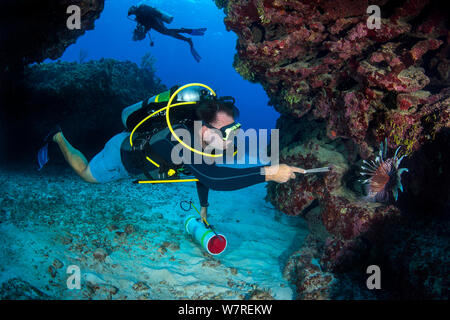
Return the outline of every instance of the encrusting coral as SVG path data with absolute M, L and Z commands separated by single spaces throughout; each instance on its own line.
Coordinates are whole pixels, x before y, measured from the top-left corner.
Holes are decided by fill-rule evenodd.
M 332 171 L 326 174 L 303 176 L 285 184 L 269 184 L 267 199 L 286 214 L 304 216 L 309 222 L 321 225 L 323 238 L 313 251 L 310 243 L 298 252 L 314 252 L 305 256 L 294 254 L 287 268 L 298 288 L 300 298 L 317 298 L 348 297 L 343 292 L 357 280 L 362 282 L 367 264 L 394 261 L 386 257 L 409 247 L 406 237 L 391 243 L 392 234 L 422 234 L 424 226 L 434 225 L 434 217 L 447 217 L 439 227 L 449 231 L 448 214 L 448 193 L 441 190 L 449 187 L 448 150 L 450 119 L 450 75 L 448 15 L 436 1 L 404 1 L 382 0 L 373 2 L 344 0 L 331 1 L 283 0 L 228 0 L 225 27 L 238 35 L 234 67 L 245 79 L 262 84 L 274 108 L 282 114 L 276 125 L 280 130 L 280 162 L 307 168 L 332 165 Z M 400 146 L 407 157 L 403 162 L 410 172 L 402 178 L 405 192 L 400 195 L 396 205 L 366 202 L 364 198 L 363 185 L 357 182 L 361 165 L 373 157 L 379 144 L 386 139 L 388 148 L 395 150 Z M 449 297 L 444 290 L 437 290 L 432 279 L 445 278 L 444 268 L 425 268 L 419 278 L 425 283 L 418 290 L 409 270 L 416 270 L 421 258 L 424 265 L 430 265 L 427 256 L 447 256 L 440 245 L 436 243 L 436 252 L 431 253 L 430 238 L 427 245 L 419 248 L 420 258 L 404 255 L 401 265 L 385 264 L 384 269 L 397 285 L 390 288 L 391 297 L 409 296 L 435 298 Z M 367 11 L 369 5 L 379 5 L 381 12 L 380 29 L 369 29 Z M 292 266 L 299 265 L 315 271 L 310 274 Z M 430 177 L 440 180 L 441 186 L 430 184 Z M 435 199 L 434 194 L 440 194 L 442 198 Z M 414 225 L 408 221 L 422 221 Z

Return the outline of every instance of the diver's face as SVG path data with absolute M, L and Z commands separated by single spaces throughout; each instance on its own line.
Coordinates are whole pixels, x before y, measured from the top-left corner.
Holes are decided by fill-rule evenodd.
M 219 111 L 217 115 L 216 120 L 209 124 L 214 128 L 210 128 L 206 126 L 202 126 L 202 133 L 201 131 L 202 137 L 203 147 L 206 147 L 207 145 L 219 150 L 225 150 L 233 143 L 232 138 L 223 141 L 223 136 L 220 131 L 220 128 L 222 128 L 233 123 L 234 122 L 234 118 L 224 112 Z

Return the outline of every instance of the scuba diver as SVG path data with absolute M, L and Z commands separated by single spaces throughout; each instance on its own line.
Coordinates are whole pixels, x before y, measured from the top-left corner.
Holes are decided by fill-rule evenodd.
M 153 29 L 162 34 L 170 36 L 180 40 L 186 41 L 190 46 L 191 53 L 196 61 L 200 63 L 201 57 L 194 48 L 192 39 L 184 36 L 179 33 L 189 34 L 195 36 L 202 36 L 207 29 L 206 28 L 192 29 L 183 28 L 179 29 L 168 29 L 163 23 L 170 23 L 173 21 L 173 17 L 156 8 L 143 4 L 137 6 L 131 6 L 128 11 L 128 17 L 134 14 L 135 18 L 130 20 L 137 22 L 137 25 L 133 33 L 133 41 L 139 41 L 145 39 L 146 34 L 148 33 L 150 38 L 150 45 L 153 46 L 154 44 L 149 33 L 150 30 Z
M 56 126 L 45 138 L 46 145 L 38 152 L 38 160 L 41 168 L 48 161 L 47 152 L 48 143 L 53 141 L 57 144 L 67 162 L 84 181 L 91 183 L 105 183 L 121 179 L 144 177 L 156 183 L 166 182 L 195 181 L 197 185 L 197 191 L 201 206 L 200 215 L 206 222 L 209 189 L 224 191 L 237 190 L 267 181 L 282 183 L 295 178 L 297 173 L 306 174 L 308 170 L 284 164 L 238 168 L 219 166 L 214 163 L 207 163 L 202 156 L 200 162 L 195 159 L 197 153 L 212 157 L 222 157 L 226 150 L 234 145 L 234 139 L 242 126 L 235 121 L 239 114 L 233 97 L 219 97 L 201 88 L 202 84 L 190 84 L 180 88 L 176 86 L 165 92 L 125 108 L 122 112 L 122 121 L 127 131 L 114 135 L 105 145 L 103 149 L 88 162 L 84 155 L 72 146 L 64 136 L 60 127 Z M 188 142 L 182 143 L 176 132 L 183 128 L 202 145 L 193 149 Z M 174 151 L 178 155 L 183 152 L 182 163 L 176 163 L 173 156 Z M 213 146 L 218 154 L 206 153 L 208 146 Z M 183 176 L 193 176 L 195 179 L 175 180 Z

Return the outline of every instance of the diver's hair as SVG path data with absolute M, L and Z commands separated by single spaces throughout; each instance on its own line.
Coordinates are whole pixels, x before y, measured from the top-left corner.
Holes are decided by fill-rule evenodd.
M 229 101 L 211 100 L 204 100 L 206 101 L 201 101 L 196 109 L 196 114 L 199 119 L 209 124 L 215 121 L 217 117 L 217 113 L 220 111 L 224 112 L 235 119 L 239 117 L 239 110 L 235 107 L 233 103 Z

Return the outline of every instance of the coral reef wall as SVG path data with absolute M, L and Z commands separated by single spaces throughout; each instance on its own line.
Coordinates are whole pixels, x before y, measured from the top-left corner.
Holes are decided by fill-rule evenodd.
M 2 136 L 8 137 L 5 148 L 6 153 L 10 160 L 17 159 L 24 159 L 35 162 L 35 152 L 29 152 L 37 149 L 42 144 L 42 140 L 48 130 L 55 124 L 60 124 L 66 137 L 89 158 L 102 149 L 106 141 L 115 134 L 124 130 L 121 120 L 121 112 L 124 107 L 135 103 L 166 89 L 155 76 L 153 68 L 140 68 L 133 62 L 123 62 L 111 59 L 102 59 L 83 63 L 58 62 L 47 64 L 36 64 L 25 68 L 24 76 L 14 100 L 3 110 L 3 117 L 8 120 L 2 129 Z M 54 152 L 55 159 L 63 160 L 59 152 Z
M 46 5 L 34 0 L 3 0 L 0 4 L 0 30 L 1 34 L 0 41 L 0 73 L 17 66 L 38 62 L 42 62 L 45 58 L 55 59 L 59 58 L 67 47 L 86 31 L 94 28 L 94 22 L 100 15 L 104 7 L 104 0 L 58 0 L 46 1 Z M 81 10 L 81 29 L 68 30 L 66 23 L 70 16 L 67 12 L 67 8 L 72 5 L 78 5 Z
M 365 159 L 371 154 L 373 146 L 388 136 L 391 148 L 404 144 L 410 152 L 415 151 L 426 139 L 431 139 L 440 128 L 449 124 L 448 100 L 450 79 L 448 31 L 446 26 L 448 14 L 439 7 L 438 2 L 422 1 L 377 1 L 373 3 L 381 6 L 381 29 L 368 30 L 366 10 L 369 1 L 352 1 L 348 0 L 332 1 L 256 1 L 229 1 L 225 26 L 239 35 L 235 68 L 247 79 L 262 83 L 276 109 L 282 113 L 297 117 L 310 113 L 317 119 L 327 120 L 327 135 L 330 139 L 347 138 L 354 141 L 360 155 Z M 440 111 L 440 120 L 433 119 Z
M 93 29 L 95 20 L 98 19 L 104 7 L 104 0 L 53 0 L 44 2 L 31 0 L 2 0 L 0 6 L 0 126 L 2 130 L 0 140 L 0 150 L 5 151 L 0 153 L 0 161 L 5 161 L 5 154 L 10 157 L 7 146 L 12 144 L 12 140 L 18 137 L 17 131 L 12 137 L 4 135 L 5 131 L 10 132 L 6 129 L 12 126 L 11 122 L 24 116 L 23 86 L 24 68 L 29 64 L 43 61 L 48 58 L 53 59 L 59 58 L 67 47 L 88 30 Z M 69 30 L 67 26 L 67 19 L 72 15 L 66 11 L 70 5 L 77 5 L 80 9 L 80 29 Z M 23 154 L 22 148 L 18 153 Z
M 439 1 L 405 0 L 401 1 L 303 0 L 231 0 L 215 2 L 228 13 L 224 21 L 227 28 L 238 35 L 234 67 L 245 79 L 263 84 L 272 104 L 282 115 L 277 123 L 281 139 L 280 161 L 306 168 L 333 164 L 333 172 L 324 175 L 306 176 L 285 184 L 269 184 L 267 199 L 287 214 L 305 216 L 313 230 L 309 244 L 296 253 L 286 267 L 286 274 L 298 286 L 300 298 L 327 298 L 372 297 L 374 293 L 365 293 L 365 268 L 371 263 L 383 266 L 389 297 L 426 297 L 437 298 L 448 297 L 448 284 L 438 279 L 446 279 L 449 245 L 448 222 L 450 183 L 449 179 L 450 77 L 450 40 L 448 12 L 442 9 Z M 361 160 L 373 157 L 377 147 L 386 137 L 391 151 L 401 145 L 408 158 L 405 162 L 410 171 L 404 178 L 405 190 L 397 203 L 380 204 L 364 201 L 362 187 L 357 181 Z M 380 29 L 369 29 L 367 23 L 369 16 L 366 12 L 369 5 L 379 5 L 381 12 Z M 411 250 L 411 234 L 415 235 L 416 255 L 402 254 L 400 259 L 398 252 Z M 362 291 L 345 289 L 361 283 Z M 424 236 L 429 233 L 448 235 L 441 237 Z M 437 262 L 440 267 L 429 267 Z

